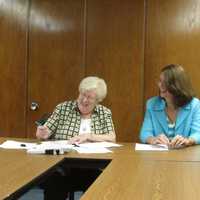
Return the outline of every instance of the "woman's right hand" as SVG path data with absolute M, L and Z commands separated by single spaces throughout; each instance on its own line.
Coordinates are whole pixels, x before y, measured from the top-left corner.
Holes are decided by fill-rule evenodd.
M 36 133 L 36 137 L 39 139 L 44 139 L 44 140 L 49 138 L 50 134 L 50 132 L 48 128 L 49 127 L 43 126 L 38 126 L 37 129 Z
M 157 136 L 155 137 L 150 137 L 147 142 L 150 144 L 164 144 L 169 145 L 170 141 L 169 140 L 165 134 L 162 133 Z

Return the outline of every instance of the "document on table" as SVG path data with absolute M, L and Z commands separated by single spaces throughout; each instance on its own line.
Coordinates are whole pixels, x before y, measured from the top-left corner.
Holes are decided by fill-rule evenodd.
M 69 144 L 67 140 L 60 140 L 48 141 L 44 141 L 38 144 L 39 143 L 21 142 L 22 141 L 7 140 L 0 145 L 1 148 L 10 149 L 26 149 L 28 153 L 44 152 L 45 150 L 52 149 L 57 149 L 65 151 L 63 152 L 68 152 L 72 150 L 76 150 L 79 153 L 106 153 L 113 152 L 107 148 L 112 147 L 119 147 L 123 145 L 109 142 L 95 142 L 79 144 Z
M 137 143 L 136 142 L 135 147 L 136 152 L 137 150 L 146 151 L 167 151 L 169 150 L 167 145 L 163 145 L 155 144 L 157 145 L 143 144 Z
M 72 144 L 68 144 L 70 143 L 66 140 L 54 140 L 50 141 L 45 141 L 41 142 L 38 146 L 40 148 L 49 149 L 47 148 L 52 149 L 57 149 L 55 148 L 60 149 L 72 149 L 73 147 L 73 145 Z
M 98 148 L 102 147 L 106 148 L 113 147 L 119 147 L 123 145 L 121 145 L 116 143 L 108 142 L 89 142 L 85 143 L 79 144 L 79 146 L 84 147 L 91 147 L 96 148 L 94 147 Z
M 67 148 L 71 148 L 74 146 L 68 144 L 68 141 L 64 140 L 49 141 L 45 141 L 40 143 L 36 143 L 26 142 L 20 141 L 8 140 L 0 144 L 1 149 L 2 148 L 9 149 L 30 149 L 34 148 L 47 149 L 56 149 Z
M 20 141 L 6 140 L 8 141 L 6 141 L 1 144 L 0 145 L 1 148 L 8 149 L 27 149 L 32 148 L 38 145 L 36 144 L 38 143 L 32 143 Z
M 89 146 L 91 147 L 84 146 L 80 146 L 78 147 L 74 147 L 74 151 L 75 150 L 79 153 L 111 153 L 112 151 L 104 147 L 93 147 Z
M 78 144 L 78 147 L 77 145 L 73 148 L 79 153 L 108 153 L 113 152 L 107 148 L 112 147 L 118 147 L 122 146 L 122 145 L 110 142 L 92 142 L 90 143 L 86 143 Z

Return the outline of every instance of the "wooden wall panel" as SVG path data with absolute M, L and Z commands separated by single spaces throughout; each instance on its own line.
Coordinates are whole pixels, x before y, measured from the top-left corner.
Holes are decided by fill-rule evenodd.
M 0 78 L 0 88 L 1 94 L 0 113 L 0 135 L 2 136 L 25 137 L 26 135 L 25 127 L 26 119 L 26 54 L 27 48 L 26 50 L 27 39 L 26 35 L 27 29 L 27 21 L 28 1 L 24 0 L 19 1 L 5 0 L 0 0 L 0 69 L 1 73 Z
M 158 0 L 63 0 L 56 1 L 52 0 L 42 1 L 38 0 L 0 0 L 0 66 L 1 72 L 0 81 L 1 99 L 0 132 L 1 136 L 34 137 L 36 127 L 34 123 L 43 113 L 52 111 L 57 103 L 76 98 L 78 94 L 78 85 L 83 76 L 96 75 L 105 79 L 108 85 L 108 95 L 103 104 L 112 109 L 118 141 L 137 141 L 143 115 L 143 109 L 146 99 L 157 94 L 157 82 L 160 70 L 165 65 L 171 63 L 178 63 L 183 65 L 191 77 L 197 96 L 200 96 L 200 86 L 198 78 L 200 66 L 199 56 L 200 30 L 199 0 L 170 0 L 166 1 Z M 32 101 L 38 102 L 40 107 L 36 112 L 30 111 L 29 107 Z
M 170 0 L 166 1 L 158 0 L 152 0 L 147 2 L 147 28 L 146 33 L 145 68 L 145 99 L 158 94 L 157 91 L 158 91 L 156 82 L 157 82 L 160 70 L 164 65 L 172 63 L 177 63 L 182 65 L 188 72 L 191 78 L 196 92 L 199 97 L 200 95 L 199 73 L 200 65 L 199 54 L 200 48 L 199 43 L 200 45 L 200 17 L 199 13 L 200 7 L 200 0 Z
M 30 137 L 34 137 L 36 128 L 34 121 L 40 117 L 43 113 L 52 111 L 57 104 L 66 100 L 71 100 L 77 98 L 78 92 L 78 84 L 84 75 L 83 56 L 83 46 L 84 2 L 81 0 L 61 0 L 57 1 L 51 0 L 45 1 L 33 0 L 30 9 L 29 49 L 29 83 L 28 81 L 29 95 L 28 103 L 29 107 L 32 101 L 38 102 L 40 107 L 37 111 L 28 111 L 29 117 L 29 128 L 28 132 Z
M 117 137 L 117 141 L 137 141 L 138 137 L 138 133 L 142 116 L 143 98 L 143 47 L 144 5 L 143 1 L 135 0 L 88 0 L 87 3 L 87 14 L 86 55 L 86 75 L 96 75 L 104 78 L 108 86 L 108 95 L 106 99 L 103 103 L 112 110 L 113 116 Z

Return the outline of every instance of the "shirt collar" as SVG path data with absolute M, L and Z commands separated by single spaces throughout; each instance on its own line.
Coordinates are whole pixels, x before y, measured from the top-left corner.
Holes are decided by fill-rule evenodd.
M 78 106 L 78 105 L 77 101 L 75 101 L 72 107 L 72 110 L 74 110 L 80 113 Z M 98 105 L 97 107 L 98 103 L 94 108 L 92 115 L 94 113 L 98 113 L 98 107 L 97 109 Z
M 157 111 L 160 111 L 165 109 L 166 105 L 166 103 L 164 99 L 160 97 L 158 98 L 158 102 L 154 104 L 153 109 Z
M 165 109 L 166 107 L 166 101 L 162 98 L 160 97 L 158 101 L 160 102 L 156 104 L 155 104 L 153 108 L 155 110 L 159 111 L 160 109 L 160 111 Z M 192 104 L 188 103 L 182 107 L 180 108 L 186 110 L 190 110 L 191 109 L 191 105 Z

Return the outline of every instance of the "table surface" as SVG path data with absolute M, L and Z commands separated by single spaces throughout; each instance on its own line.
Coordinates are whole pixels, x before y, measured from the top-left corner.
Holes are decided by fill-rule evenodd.
M 133 198 L 137 200 L 148 199 L 158 200 L 165 199 L 199 199 L 200 194 L 200 190 L 198 190 L 198 185 L 200 178 L 200 146 L 189 147 L 184 149 L 159 152 L 141 151 L 135 151 L 133 143 L 123 143 L 123 147 L 112 148 L 113 152 L 105 154 L 79 154 L 75 152 L 70 152 L 66 154 L 57 156 L 49 155 L 33 155 L 27 154 L 25 150 L 10 150 L 0 149 L 0 161 L 1 165 L 0 176 L 0 199 L 7 198 L 21 188 L 33 182 L 46 174 L 65 159 L 80 159 L 91 160 L 95 159 L 100 160 L 111 160 L 111 161 L 102 173 L 90 187 L 81 198 L 82 200 L 95 199 L 117 200 L 119 199 L 128 200 Z M 0 138 L 0 143 L 4 141 L 7 138 Z

